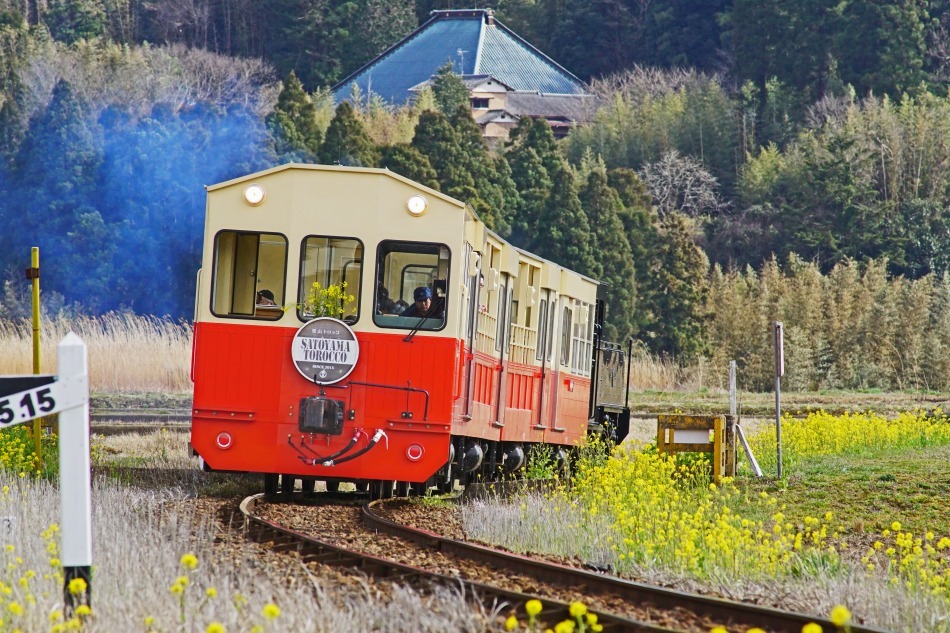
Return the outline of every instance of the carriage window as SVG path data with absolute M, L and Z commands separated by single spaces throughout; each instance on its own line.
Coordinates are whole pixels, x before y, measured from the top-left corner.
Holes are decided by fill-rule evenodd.
M 303 240 L 301 247 L 300 280 L 298 287 L 298 317 L 302 320 L 308 320 L 318 316 L 331 316 L 352 323 L 358 319 L 363 253 L 362 243 L 358 239 L 338 237 L 310 236 Z
M 570 359 L 571 329 L 571 324 L 572 318 L 570 306 L 565 306 L 563 310 L 561 337 L 560 365 L 569 365 Z
M 287 238 L 279 234 L 230 231 L 221 231 L 215 237 L 215 250 L 212 286 L 212 313 L 219 317 L 277 320 L 283 316 L 283 310 L 287 260 Z
M 444 328 L 448 304 L 447 287 L 450 259 L 449 249 L 444 245 L 428 243 L 393 241 L 388 240 L 380 243 L 377 252 L 377 274 L 375 294 L 374 323 L 379 326 L 407 329 L 438 330 Z
M 538 325 L 538 335 L 536 341 L 536 360 L 543 360 L 546 343 L 548 336 L 546 329 L 547 317 L 547 299 L 542 299 L 540 303 Z
M 590 376 L 590 365 L 592 356 L 593 322 L 591 304 L 575 300 L 574 305 L 577 318 L 572 336 L 572 351 L 571 366 L 574 373 L 584 376 Z

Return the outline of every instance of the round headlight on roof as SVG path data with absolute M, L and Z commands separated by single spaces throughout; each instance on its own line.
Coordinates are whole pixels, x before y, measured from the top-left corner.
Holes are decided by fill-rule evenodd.
M 421 195 L 414 195 L 409 197 L 406 204 L 407 206 L 407 211 L 412 215 L 416 217 L 420 216 L 426 212 L 427 208 L 427 200 Z
M 246 203 L 251 206 L 257 206 L 261 204 L 265 197 L 266 193 L 264 189 L 260 184 L 249 184 L 244 190 L 243 195 Z

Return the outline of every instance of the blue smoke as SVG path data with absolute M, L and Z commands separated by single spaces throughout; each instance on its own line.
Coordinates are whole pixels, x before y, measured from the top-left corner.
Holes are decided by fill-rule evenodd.
M 239 107 L 227 109 L 199 104 L 178 112 L 160 104 L 147 116 L 136 119 L 120 109 L 105 109 L 95 122 L 88 122 L 69 95 L 67 86 L 65 94 L 58 89 L 44 115 L 34 118 L 13 165 L 4 171 L 0 207 L 0 264 L 3 270 L 27 268 L 30 246 L 41 247 L 41 287 L 64 294 L 65 299 L 93 313 L 126 308 L 137 313 L 191 318 L 194 304 L 195 278 L 201 259 L 206 186 L 273 165 L 265 125 L 259 116 Z

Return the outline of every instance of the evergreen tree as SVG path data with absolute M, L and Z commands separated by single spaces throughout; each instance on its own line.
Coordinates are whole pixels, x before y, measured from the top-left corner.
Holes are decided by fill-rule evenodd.
M 653 322 L 637 336 L 655 353 L 669 355 L 681 363 L 689 362 L 705 351 L 706 302 L 708 291 L 708 261 L 702 250 L 697 247 L 690 234 L 685 220 L 676 213 L 671 213 L 661 218 L 651 265 L 645 278 L 648 285 L 643 297 L 650 302 L 649 308 L 654 316 Z
M 926 0 L 905 0 L 897 3 L 892 0 L 864 0 L 844 3 L 842 13 L 843 27 L 837 34 L 836 50 L 842 79 L 854 85 L 862 94 L 869 90 L 878 95 L 889 94 L 895 97 L 904 92 L 914 93 L 926 79 L 923 68 L 927 49 L 925 25 L 929 20 Z
M 313 102 L 303 89 L 302 85 L 292 70 L 284 81 L 273 113 L 267 117 L 267 124 L 271 134 L 275 154 L 282 162 L 293 161 L 312 162 L 316 157 L 322 143 L 322 134 L 317 122 L 317 111 Z
M 459 106 L 449 121 L 455 131 L 461 151 L 459 155 L 465 160 L 460 167 L 467 170 L 472 176 L 477 197 L 469 202 L 487 225 L 501 235 L 507 235 L 510 230 L 510 217 L 517 207 L 518 199 L 517 189 L 511 179 L 510 169 L 503 158 L 492 157 L 480 129 L 473 119 L 467 106 Z
M 518 203 L 516 186 L 511 179 L 510 171 L 504 162 L 492 157 L 477 125 L 472 119 L 466 107 L 459 107 L 450 121 L 441 112 L 426 111 L 421 114 L 412 143 L 413 147 L 428 158 L 437 173 L 441 191 L 459 200 L 469 203 L 488 227 L 504 235 L 509 231 L 509 217 Z
M 469 108 L 469 91 L 461 77 L 454 72 L 452 62 L 447 62 L 439 68 L 433 79 L 433 92 L 436 103 L 440 111 L 450 118 L 459 108 Z
M 601 276 L 602 270 L 594 255 L 594 246 L 589 223 L 578 196 L 574 177 L 568 164 L 564 160 L 550 172 L 552 185 L 550 198 L 538 224 L 538 254 L 559 264 L 586 275 L 596 278 Z
M 440 191 L 461 201 L 469 202 L 478 196 L 473 177 L 467 169 L 467 159 L 461 146 L 458 136 L 446 116 L 439 111 L 429 111 L 421 112 L 411 146 L 428 159 L 437 174 Z
M 579 197 L 589 220 L 593 239 L 596 246 L 595 253 L 602 272 L 600 279 L 609 284 L 609 307 L 604 334 L 605 340 L 624 342 L 636 332 L 635 314 L 635 275 L 631 252 L 620 217 L 622 206 L 619 196 L 608 184 L 605 169 L 594 169 L 589 174 L 586 182 L 579 192 Z
M 43 19 L 54 39 L 70 44 L 83 39 L 87 40 L 99 37 L 105 34 L 106 22 L 105 11 L 100 0 L 50 0 Z
M 339 104 L 327 130 L 325 138 L 318 153 L 319 163 L 328 164 L 338 164 L 355 166 L 372 167 L 378 163 L 378 151 L 370 138 L 352 105 L 348 101 L 344 101 Z
M 645 185 L 634 170 L 623 168 L 618 168 L 607 172 L 608 183 L 617 194 L 622 205 L 618 213 L 630 250 L 635 277 L 636 299 L 633 314 L 633 328 L 635 332 L 649 328 L 658 318 L 653 309 L 654 299 L 649 295 L 654 290 L 650 278 L 654 265 L 653 259 L 655 246 L 658 240 L 658 216 L 651 206 L 651 198 Z
M 382 148 L 382 155 L 379 166 L 410 179 L 423 185 L 438 191 L 440 187 L 437 173 L 426 156 L 410 145 L 404 144 L 397 144 Z
M 550 126 L 547 122 L 523 117 L 511 132 L 506 143 L 505 156 L 511 169 L 512 177 L 520 195 L 519 205 L 511 220 L 511 238 L 514 244 L 531 251 L 537 251 L 541 237 L 539 225 L 551 198 L 552 183 L 549 169 L 558 169 L 561 161 Z
M 520 195 L 520 204 L 512 219 L 510 239 L 514 244 L 530 251 L 536 250 L 539 236 L 538 224 L 550 198 L 551 181 L 536 151 L 530 147 L 521 147 L 514 151 L 510 151 L 506 156 L 512 172 L 512 176 Z

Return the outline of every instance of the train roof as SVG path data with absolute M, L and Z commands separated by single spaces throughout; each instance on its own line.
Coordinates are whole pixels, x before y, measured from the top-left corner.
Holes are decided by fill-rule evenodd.
M 284 171 L 295 170 L 337 172 L 352 172 L 372 174 L 389 177 L 393 179 L 424 191 L 438 198 L 462 208 L 469 206 L 465 203 L 445 194 L 384 168 L 377 168 L 301 163 L 286 163 L 278 166 L 248 174 L 223 182 L 205 186 L 206 191 L 210 192 Z
M 601 281 L 583 274 L 566 266 L 544 258 L 537 254 L 516 246 L 488 227 L 469 204 L 384 168 L 378 168 L 300 163 L 286 163 L 278 166 L 244 175 L 227 181 L 205 186 L 206 191 L 210 193 L 224 188 L 251 181 L 273 174 L 292 170 L 326 172 L 366 173 L 390 178 L 417 189 L 466 211 L 485 227 L 485 233 L 492 236 L 495 240 L 511 246 L 517 253 L 554 267 L 564 270 L 594 284 L 603 285 Z

